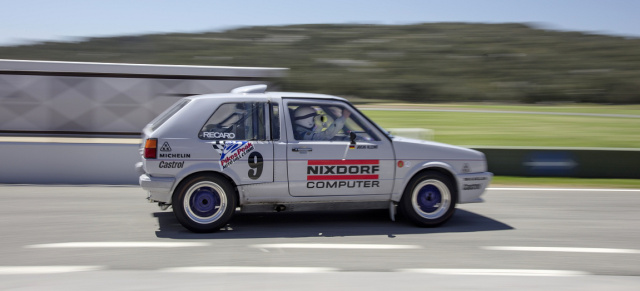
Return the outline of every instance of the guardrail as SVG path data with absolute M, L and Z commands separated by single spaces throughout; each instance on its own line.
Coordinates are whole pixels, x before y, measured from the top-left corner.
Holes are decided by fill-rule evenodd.
M 134 164 L 139 161 L 140 139 L 112 139 L 34 138 L 26 137 L 14 138 L 2 137 L 0 141 L 0 183 L 23 184 L 87 184 L 134 185 L 138 183 L 138 175 L 135 171 Z M 524 176 L 577 177 L 588 178 L 623 178 L 640 179 L 640 149 L 553 148 L 479 147 L 471 147 L 484 153 L 487 157 L 489 170 L 495 175 Z
M 566 177 L 589 178 L 613 178 L 640 179 L 640 149 L 598 148 L 549 148 L 533 147 L 529 148 L 519 147 L 470 147 L 484 153 L 488 161 L 488 168 L 494 175 L 538 177 Z

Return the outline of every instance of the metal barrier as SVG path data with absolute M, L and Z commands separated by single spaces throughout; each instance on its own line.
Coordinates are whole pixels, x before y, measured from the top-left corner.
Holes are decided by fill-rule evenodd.
M 497 147 L 472 147 L 484 153 L 488 161 L 488 168 L 495 175 L 537 177 L 566 177 L 589 178 L 613 178 L 640 179 L 640 149 L 596 148 L 549 148 Z

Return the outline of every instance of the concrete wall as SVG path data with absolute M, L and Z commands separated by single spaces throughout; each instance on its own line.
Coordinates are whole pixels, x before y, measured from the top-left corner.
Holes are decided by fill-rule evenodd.
M 0 142 L 0 183 L 27 184 L 94 184 L 129 185 L 138 183 L 138 175 L 135 171 L 134 164 L 140 161 L 139 148 L 139 139 L 123 142 L 94 142 L 90 143 L 74 142 Z
M 269 84 L 286 74 L 287 69 L 278 68 L 223 67 L 95 63 L 0 60 L 0 133 L 65 133 L 137 135 L 145 125 L 180 98 L 191 95 L 228 92 L 235 87 L 256 84 Z

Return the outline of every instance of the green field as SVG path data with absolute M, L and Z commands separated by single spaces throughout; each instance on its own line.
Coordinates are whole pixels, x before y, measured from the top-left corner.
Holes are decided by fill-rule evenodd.
M 594 179 L 572 178 L 557 178 L 535 177 L 521 177 L 499 176 L 494 176 L 494 177 L 489 187 L 525 187 L 529 186 L 534 187 L 548 187 L 587 188 L 623 188 L 640 189 L 640 179 Z
M 538 112 L 554 112 L 634 115 L 639 117 L 616 117 L 526 114 L 514 113 L 440 112 L 390 111 L 367 110 L 366 107 L 407 108 L 408 105 L 373 104 L 368 106 L 359 106 L 364 113 L 384 128 L 422 128 L 434 130 L 435 141 L 458 145 L 473 146 L 534 146 L 557 147 L 602 147 L 625 148 L 640 148 L 640 106 L 590 106 L 527 106 L 505 105 L 411 105 L 412 108 L 479 110 Z

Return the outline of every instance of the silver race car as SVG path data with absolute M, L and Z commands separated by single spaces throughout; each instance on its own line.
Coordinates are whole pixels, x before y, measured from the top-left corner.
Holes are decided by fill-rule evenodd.
M 452 217 L 457 203 L 482 202 L 481 196 L 492 177 L 483 154 L 474 150 L 433 142 L 392 136 L 364 115 L 345 99 L 327 95 L 299 93 L 265 92 L 267 85 L 254 85 L 234 89 L 231 93 L 202 95 L 183 98 L 155 119 L 144 128 L 142 159 L 136 166 L 140 174 L 139 183 L 148 193 L 148 199 L 165 209 L 171 206 L 179 222 L 193 232 L 212 232 L 224 227 L 236 211 L 251 212 L 356 209 L 389 209 L 391 219 L 395 220 L 396 208 L 410 221 L 419 226 L 427 227 L 440 225 Z

